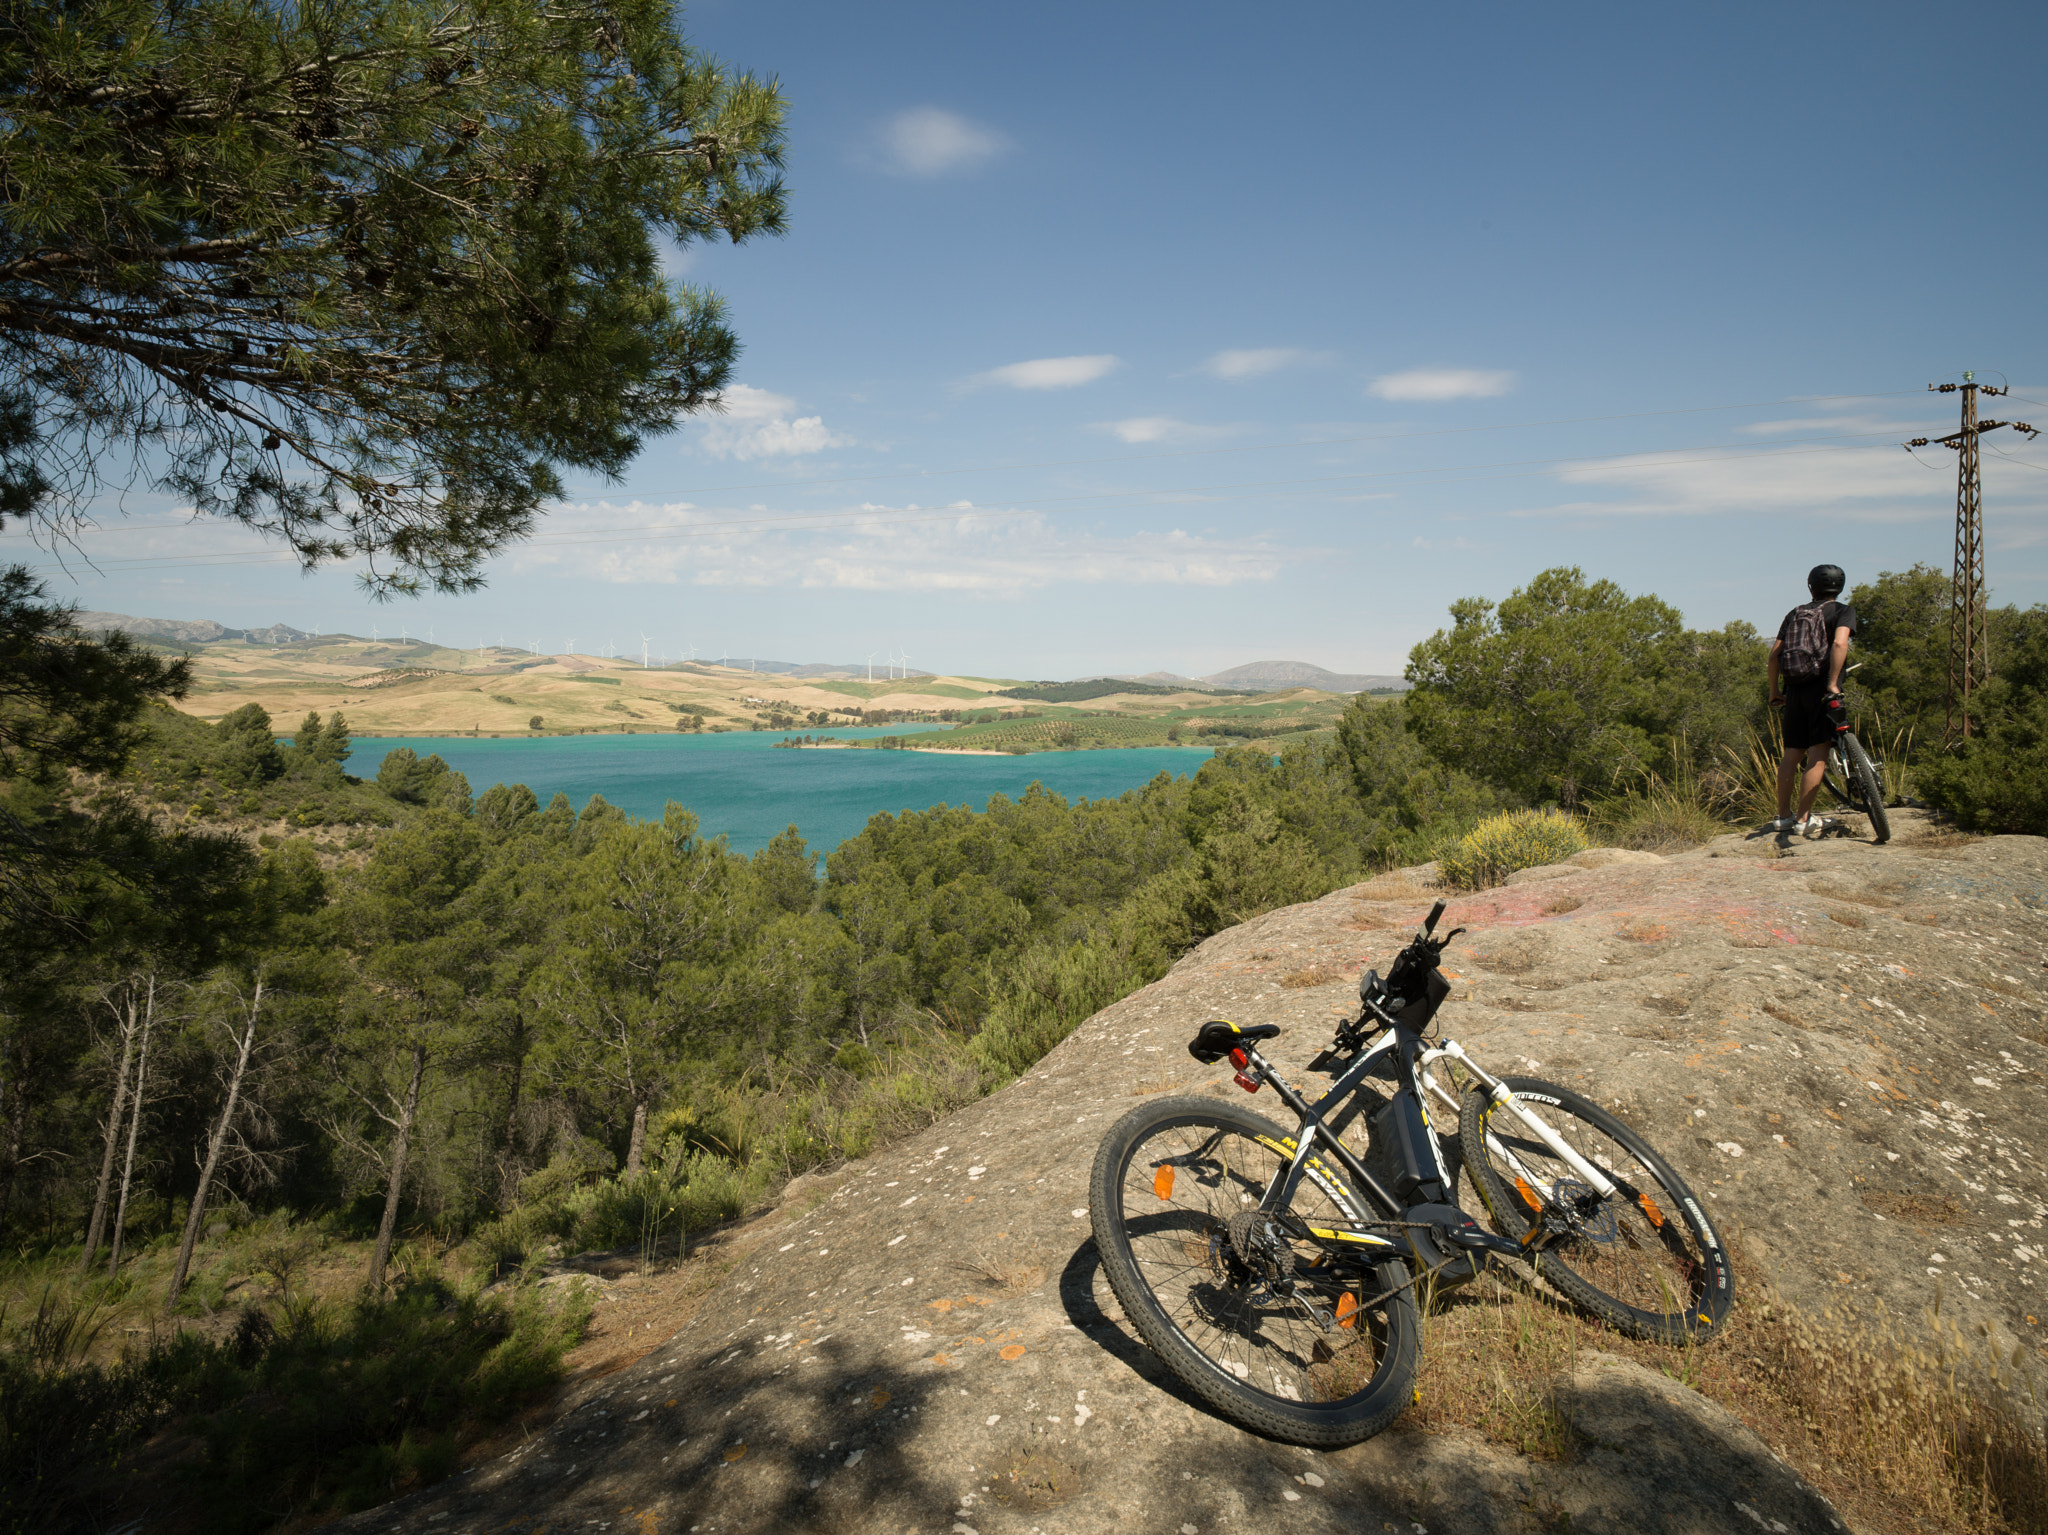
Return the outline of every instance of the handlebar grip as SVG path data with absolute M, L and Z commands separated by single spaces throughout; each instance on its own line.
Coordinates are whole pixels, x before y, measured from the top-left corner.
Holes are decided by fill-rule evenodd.
M 1446 902 L 1439 900 L 1433 906 L 1424 922 L 1424 933 L 1432 932 L 1446 909 Z

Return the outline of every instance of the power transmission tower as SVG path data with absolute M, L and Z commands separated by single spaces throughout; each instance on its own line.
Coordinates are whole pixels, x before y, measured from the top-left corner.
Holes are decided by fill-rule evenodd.
M 1929 391 L 1962 393 L 1959 431 L 1932 442 L 1958 451 L 1958 480 L 1944 741 L 1971 737 L 1970 695 L 1989 681 L 1991 673 L 1987 622 L 1979 442 L 1981 434 L 2007 426 L 2033 437 L 2038 431 L 2026 422 L 1978 419 L 1978 394 L 1994 397 L 2009 393 L 2009 389 L 1975 384 L 1973 372 L 1965 371 L 1962 383 L 1929 384 Z M 1929 445 L 1930 439 L 1917 437 L 1905 445 L 1910 449 Z

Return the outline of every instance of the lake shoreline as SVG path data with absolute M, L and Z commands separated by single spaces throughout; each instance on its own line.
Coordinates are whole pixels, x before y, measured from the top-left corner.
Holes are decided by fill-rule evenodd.
M 359 736 L 348 771 L 374 778 L 384 757 L 395 751 L 437 756 L 465 777 L 474 798 L 497 784 L 524 784 L 545 807 L 559 791 L 579 813 L 595 794 L 635 819 L 659 820 L 672 803 L 694 814 L 701 838 L 724 836 L 735 853 L 752 854 L 793 824 L 811 847 L 827 853 L 861 831 L 875 815 L 925 814 L 948 806 L 980 812 L 994 798 L 1016 802 L 1037 787 L 1068 801 L 1110 799 L 1143 787 L 1159 775 L 1190 776 L 1211 754 L 1204 748 L 1055 749 L 1022 755 L 988 748 L 940 748 L 943 732 L 898 725 L 847 729 L 803 749 L 784 747 L 780 735 L 768 732 L 482 736 Z M 870 744 L 887 736 L 902 742 L 881 750 Z

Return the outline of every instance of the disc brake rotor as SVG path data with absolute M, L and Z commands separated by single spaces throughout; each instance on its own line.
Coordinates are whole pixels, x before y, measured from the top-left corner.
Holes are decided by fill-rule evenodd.
M 1588 1186 L 1571 1180 L 1561 1180 L 1552 1188 L 1552 1198 L 1556 1205 L 1568 1212 L 1567 1220 L 1570 1233 L 1574 1237 L 1598 1243 L 1613 1243 L 1618 1234 L 1614 1210 Z

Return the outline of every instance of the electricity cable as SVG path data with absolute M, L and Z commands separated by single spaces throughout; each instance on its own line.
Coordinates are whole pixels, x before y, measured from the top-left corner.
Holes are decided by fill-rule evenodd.
M 1245 487 L 1225 486 L 1109 492 L 1063 498 L 1037 499 L 1030 506 L 995 508 L 934 508 L 883 516 L 875 512 L 796 514 L 771 518 L 736 519 L 685 526 L 649 525 L 633 529 L 590 530 L 579 534 L 543 535 L 522 547 L 554 548 L 606 543 L 666 541 L 738 534 L 758 529 L 775 532 L 825 533 L 925 523 L 1033 516 L 1040 506 Z M 1596 458 L 1583 456 L 1546 460 L 1511 461 L 1474 468 L 1504 468 L 1509 473 L 1444 475 L 1441 470 L 1383 471 L 1302 481 L 1249 482 L 1249 488 L 1340 483 L 1410 474 L 1437 474 L 1442 477 L 1419 482 L 1419 487 L 1523 478 L 1559 464 L 1601 463 L 1652 456 L 1634 453 Z M 194 555 L 83 559 L 90 568 L 110 567 L 128 571 L 162 568 L 206 568 L 297 561 L 290 550 L 244 550 Z M 1655 467 L 1871 450 L 1845 441 L 1821 439 L 1819 446 L 1774 447 L 1766 453 L 1720 454 L 1694 459 L 1659 459 Z M 1845 434 L 1849 439 L 1890 435 L 1884 433 Z M 1314 490 L 1281 491 L 1281 495 L 1311 495 Z
M 708 495 L 747 490 L 778 489 L 980 473 L 997 473 L 1113 464 L 1420 439 L 1442 436 L 1643 419 L 1808 404 L 1916 396 L 1918 391 L 1890 391 L 1878 393 L 1807 396 L 1702 407 L 1686 407 L 1652 411 L 1353 436 L 1097 457 L 898 471 L 873 474 L 743 483 L 674 491 L 656 490 L 636 492 L 638 497 Z M 141 531 L 186 527 L 186 522 L 126 523 L 128 530 Z

